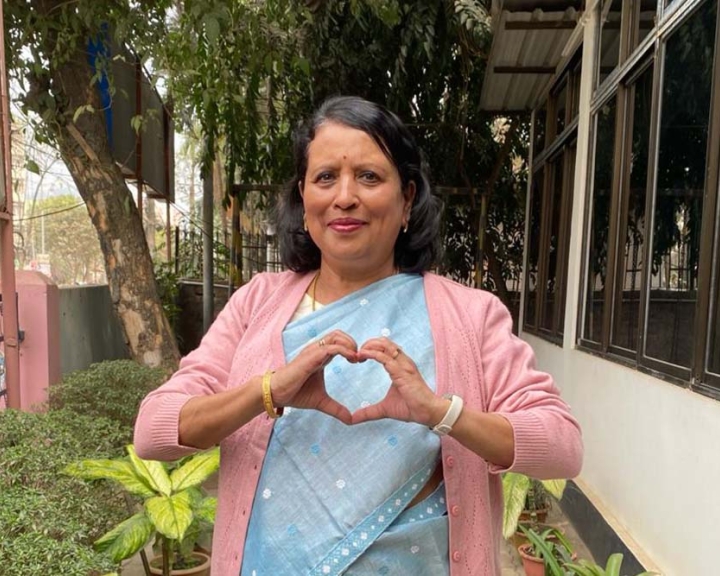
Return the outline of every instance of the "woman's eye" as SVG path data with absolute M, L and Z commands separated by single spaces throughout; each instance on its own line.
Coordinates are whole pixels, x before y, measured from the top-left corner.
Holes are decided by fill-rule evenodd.
M 375 173 L 371 172 L 365 172 L 361 174 L 361 179 L 366 180 L 364 181 L 374 183 L 379 181 L 378 177 Z
M 328 172 L 324 172 L 320 174 L 316 177 L 315 181 L 319 183 L 327 182 L 331 181 L 333 177 L 332 173 Z

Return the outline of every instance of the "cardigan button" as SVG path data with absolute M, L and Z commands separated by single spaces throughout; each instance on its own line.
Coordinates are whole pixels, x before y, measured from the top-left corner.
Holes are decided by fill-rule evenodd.
M 456 517 L 460 515 L 460 510 L 461 510 L 459 505 L 453 505 L 451 509 L 451 514 Z
M 460 551 L 458 550 L 457 550 L 452 553 L 452 560 L 456 562 L 459 562 L 461 559 L 462 555 Z
M 448 456 L 445 461 L 447 467 L 449 468 L 453 468 L 455 464 L 455 460 L 453 456 Z

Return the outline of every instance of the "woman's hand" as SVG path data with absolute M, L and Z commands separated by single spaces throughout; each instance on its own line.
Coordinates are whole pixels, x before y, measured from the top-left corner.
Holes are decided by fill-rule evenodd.
M 356 355 L 360 361 L 373 360 L 382 364 L 391 379 L 391 385 L 384 399 L 378 403 L 358 410 L 352 414 L 352 424 L 385 418 L 418 423 L 432 427 L 442 420 L 449 406 L 449 401 L 434 394 L 422 377 L 412 359 L 404 353 L 399 346 L 387 338 L 382 337 L 368 340 L 362 346 Z
M 271 379 L 271 392 L 273 403 L 278 406 L 318 410 L 336 418 L 346 424 L 351 424 L 353 420 L 349 410 L 328 395 L 325 388 L 323 369 L 338 354 L 353 364 L 358 362 L 357 345 L 350 336 L 339 330 L 335 330 L 308 345 L 289 363 L 275 372 Z

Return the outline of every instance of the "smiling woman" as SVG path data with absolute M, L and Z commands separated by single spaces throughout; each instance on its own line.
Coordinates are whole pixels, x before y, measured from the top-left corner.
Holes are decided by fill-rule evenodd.
M 198 348 L 182 361 L 179 372 L 144 401 L 136 424 L 135 446 L 145 458 L 172 459 L 220 443 L 222 452 L 218 510 L 213 547 L 213 575 L 413 574 L 417 576 L 460 575 L 497 576 L 500 572 L 497 551 L 502 503 L 499 473 L 508 469 L 541 478 L 571 477 L 579 471 L 582 455 L 580 432 L 549 375 L 535 371 L 532 350 L 512 334 L 510 314 L 495 297 L 428 273 L 437 257 L 438 204 L 431 192 L 421 153 L 403 122 L 385 108 L 358 98 L 340 97 L 328 100 L 295 136 L 295 174 L 279 206 L 277 216 L 281 255 L 290 272 L 260 275 L 236 292 Z

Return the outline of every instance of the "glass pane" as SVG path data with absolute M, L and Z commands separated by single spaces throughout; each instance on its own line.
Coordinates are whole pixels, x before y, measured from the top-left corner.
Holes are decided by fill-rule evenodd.
M 550 225 L 550 234 L 547 279 L 546 284 L 545 307 L 542 319 L 542 327 L 548 330 L 552 330 L 557 292 L 557 274 L 559 250 L 559 240 L 561 220 L 563 175 L 563 155 L 561 154 L 552 164 L 553 184 L 551 203 L 549 207 L 551 220 Z
M 690 367 L 694 342 L 693 336 L 703 201 L 716 17 L 716 2 L 706 2 L 667 42 L 663 90 L 652 250 L 652 272 L 647 319 L 646 354 L 673 364 Z
M 621 24 L 622 0 L 613 0 L 603 23 L 600 38 L 600 58 L 599 85 L 617 67 L 619 60 L 619 53 L 621 37 Z M 603 3 L 599 3 L 601 11 Z
M 565 118 L 566 120 L 567 95 L 568 91 L 567 87 L 567 83 L 565 83 L 557 96 L 556 103 L 556 135 L 561 133 L 564 129 L 566 125 Z
M 545 147 L 546 124 L 547 114 L 546 104 L 544 104 L 535 112 L 534 135 L 534 153 L 533 157 L 535 157 L 543 151 Z
M 639 326 L 640 296 L 644 252 L 645 224 L 645 210 L 647 194 L 648 156 L 652 100 L 653 68 L 651 65 L 640 77 L 634 87 L 634 100 L 632 104 L 632 137 L 628 188 L 621 190 L 623 201 L 626 205 L 626 218 L 621 224 L 621 237 L 625 236 L 624 246 L 620 246 L 619 266 L 613 327 L 612 343 L 628 350 L 637 350 L 637 338 Z
M 531 189 L 528 255 L 527 270 L 527 288 L 526 292 L 524 325 L 536 327 L 536 305 L 539 250 L 541 226 L 542 195 L 544 170 L 542 169 L 533 174 L 533 180 Z
M 589 249 L 587 263 L 587 278 L 585 308 L 584 329 L 583 334 L 585 339 L 597 342 L 601 342 L 605 283 L 607 272 L 607 261 L 609 216 L 613 177 L 616 101 L 614 97 L 598 113 L 596 119 L 595 163 L 590 220 L 590 228 Z
M 639 10 L 639 15 L 637 21 L 637 28 L 635 36 L 635 43 L 633 48 L 641 44 L 644 39 L 652 30 L 655 26 L 657 13 L 657 0 L 641 0 Z

